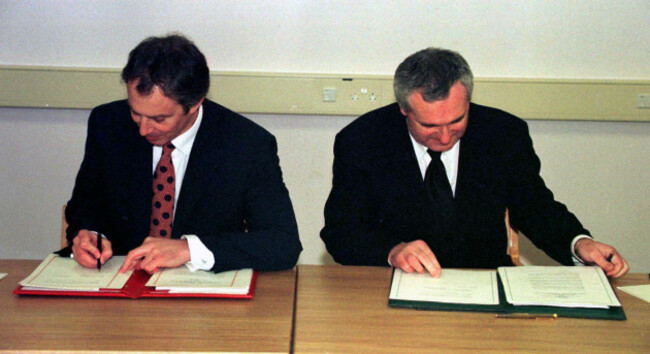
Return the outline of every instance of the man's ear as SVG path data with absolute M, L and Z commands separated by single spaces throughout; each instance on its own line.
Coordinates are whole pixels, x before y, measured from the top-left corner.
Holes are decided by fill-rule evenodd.
M 407 116 L 407 110 L 406 110 L 400 105 L 399 104 L 401 114 L 405 116 Z
M 195 105 L 191 107 L 188 113 L 192 113 L 196 112 L 203 102 L 205 98 L 206 97 L 202 97 Z

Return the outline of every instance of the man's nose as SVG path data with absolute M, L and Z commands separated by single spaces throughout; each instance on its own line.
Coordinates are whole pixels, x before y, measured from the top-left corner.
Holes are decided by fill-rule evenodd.
M 442 126 L 440 127 L 439 136 L 439 140 L 441 144 L 447 144 L 450 142 L 451 136 L 450 130 L 448 126 Z
M 139 133 L 141 136 L 145 136 L 151 132 L 151 128 L 149 124 L 149 120 L 147 118 L 143 117 L 142 117 L 140 121 L 139 129 Z

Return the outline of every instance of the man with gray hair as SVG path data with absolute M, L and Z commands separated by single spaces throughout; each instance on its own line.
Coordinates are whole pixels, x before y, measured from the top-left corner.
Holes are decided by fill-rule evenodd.
M 333 186 L 325 208 L 325 225 L 320 235 L 334 259 L 339 263 L 354 265 L 390 265 L 408 272 L 426 272 L 438 277 L 442 267 L 459 268 L 493 268 L 513 264 L 504 251 L 507 241 L 504 214 L 508 209 L 511 223 L 556 261 L 566 265 L 581 263 L 599 265 L 608 276 L 620 277 L 629 270 L 627 262 L 612 246 L 594 241 L 575 216 L 562 204 L 556 201 L 540 176 L 540 161 L 534 151 L 526 122 L 500 110 L 471 103 L 473 75 L 465 59 L 456 52 L 429 47 L 410 56 L 397 67 L 394 79 L 394 89 L 397 102 L 365 114 L 346 127 L 337 135 L 334 148 Z

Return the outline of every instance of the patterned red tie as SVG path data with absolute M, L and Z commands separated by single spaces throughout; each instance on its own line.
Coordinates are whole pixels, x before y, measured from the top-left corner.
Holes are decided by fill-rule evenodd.
M 153 188 L 152 209 L 150 229 L 150 236 L 157 237 L 170 237 L 172 224 L 175 195 L 175 173 L 171 157 L 171 153 L 175 148 L 173 144 L 169 143 L 163 146 L 162 155 L 159 161 L 153 176 Z

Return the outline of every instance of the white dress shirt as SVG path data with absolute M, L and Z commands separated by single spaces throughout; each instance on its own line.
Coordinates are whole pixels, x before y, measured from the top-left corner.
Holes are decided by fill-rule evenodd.
M 176 208 L 190 155 L 196 135 L 202 120 L 203 110 L 201 105 L 198 111 L 198 115 L 196 120 L 192 126 L 185 132 L 172 140 L 171 142 L 175 147 L 171 155 L 176 177 L 175 189 L 174 210 L 176 210 Z M 199 269 L 208 270 L 212 268 L 215 262 L 213 253 L 202 243 L 197 235 L 183 235 L 180 239 L 187 239 L 190 252 L 191 260 L 185 264 L 192 272 Z M 157 165 L 162 155 L 162 147 L 158 146 L 153 146 L 153 153 L 152 174 L 154 173 Z M 174 211 L 173 216 L 175 218 L 176 214 Z

